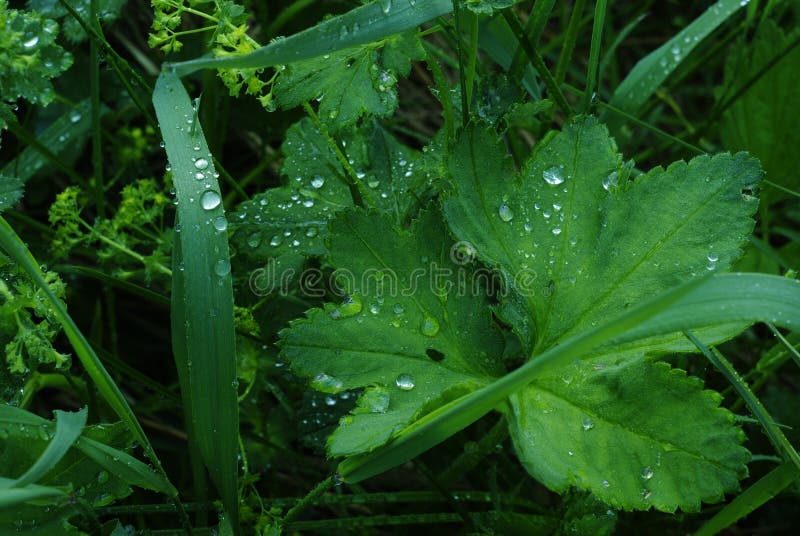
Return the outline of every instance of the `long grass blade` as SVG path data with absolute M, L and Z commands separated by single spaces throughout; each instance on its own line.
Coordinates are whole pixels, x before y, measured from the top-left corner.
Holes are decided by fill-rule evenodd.
M 178 199 L 177 216 L 181 230 L 177 235 L 175 258 L 178 264 L 173 272 L 172 318 L 173 332 L 173 347 L 185 402 L 189 409 L 191 439 L 197 447 L 219 492 L 232 525 L 238 528 L 238 411 L 236 359 L 232 284 L 225 216 L 211 155 L 201 127 L 186 124 L 196 116 L 191 100 L 177 75 L 163 71 L 156 83 L 153 99 L 174 181 Z
M 705 38 L 739 11 L 747 3 L 740 0 L 718 0 L 699 17 L 661 46 L 639 61 L 614 92 L 611 101 L 612 105 L 634 116 L 638 114 L 647 101 L 689 55 Z M 602 113 L 601 119 L 608 124 L 614 134 L 622 125 L 621 118 Z
M 695 328 L 738 322 L 768 321 L 790 329 L 800 324 L 800 282 L 781 277 L 758 274 L 721 274 L 713 277 L 695 280 L 673 289 L 603 325 L 572 338 L 533 358 L 521 367 L 483 388 L 457 399 L 427 415 L 410 426 L 390 444 L 371 453 L 346 459 L 339 466 L 340 475 L 347 481 L 356 482 L 378 474 L 407 461 L 451 436 L 498 406 L 506 398 L 546 371 L 563 366 L 597 348 Z
M 713 516 L 701 529 L 696 532 L 694 536 L 711 536 L 718 533 L 749 514 L 776 496 L 800 477 L 800 472 L 795 465 L 790 462 L 786 462 L 772 470 L 743 492 Z
M 0 508 L 7 508 L 30 501 L 67 495 L 65 491 L 59 488 L 45 486 L 31 485 L 20 487 L 10 487 L 11 479 L 0 477 Z
M 398 1 L 392 2 L 372 2 L 335 17 L 329 18 L 310 28 L 286 38 L 277 39 L 247 55 L 215 58 L 207 57 L 171 64 L 167 67 L 181 77 L 201 69 L 212 68 L 260 68 L 289 63 L 377 41 L 389 36 L 414 28 L 437 17 L 450 13 L 453 8 L 451 0 L 420 0 L 415 2 Z
M 587 76 L 586 89 L 584 93 L 582 107 L 584 111 L 588 111 L 598 87 L 599 77 L 599 62 L 607 5 L 607 0 L 597 0 L 595 8 L 589 62 L 587 72 Z

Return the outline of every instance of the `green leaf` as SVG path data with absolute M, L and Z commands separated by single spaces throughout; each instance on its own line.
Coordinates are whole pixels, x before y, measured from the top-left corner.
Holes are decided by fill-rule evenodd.
M 795 76 L 800 68 L 800 47 L 795 47 L 776 64 L 760 76 L 755 83 L 738 98 L 722 116 L 720 131 L 724 145 L 731 150 L 748 150 L 759 158 L 769 179 L 788 188 L 797 190 L 800 185 L 800 154 L 792 148 L 800 144 L 800 137 L 794 119 L 799 111 L 800 91 Z M 728 58 L 725 68 L 725 98 L 729 97 L 740 89 L 742 83 L 751 79 L 768 66 L 772 60 L 798 37 L 798 32 L 787 34 L 772 21 L 768 20 L 760 28 L 752 43 L 740 43 Z
M 56 418 L 56 429 L 53 437 L 42 454 L 30 468 L 14 482 L 13 486 L 20 487 L 37 482 L 59 462 L 80 435 L 86 422 L 87 411 L 84 407 L 82 410 L 73 413 L 56 410 L 54 414 Z
M 632 304 L 646 300 L 698 274 L 728 268 L 753 226 L 751 216 L 757 204 L 751 194 L 761 176 L 757 162 L 743 154 L 698 157 L 689 163 L 679 162 L 629 180 L 631 164 L 625 165 L 605 127 L 589 116 L 570 123 L 563 131 L 543 141 L 516 176 L 502 144 L 491 131 L 474 128 L 465 132 L 448 158 L 453 190 L 442 204 L 453 233 L 502 274 L 510 293 L 501 294 L 501 316 L 519 333 L 528 353 L 535 356 L 565 343 L 575 335 L 589 332 L 605 319 L 619 316 Z M 512 397 L 510 420 L 517 451 L 533 475 L 558 491 L 570 485 L 590 490 L 607 501 L 624 508 L 697 509 L 700 500 L 719 499 L 725 490 L 732 490 L 744 468 L 738 434 L 730 419 L 718 419 L 700 430 L 697 442 L 683 445 L 687 453 L 704 440 L 723 437 L 718 451 L 706 451 L 710 464 L 724 466 L 726 471 L 702 472 L 681 499 L 672 493 L 645 503 L 641 489 L 624 480 L 611 490 L 611 475 L 620 468 L 619 458 L 638 464 L 652 458 L 659 438 L 634 442 L 619 429 L 630 418 L 625 407 L 610 401 L 621 399 L 606 368 L 641 379 L 635 364 L 643 355 L 692 350 L 677 333 L 628 344 L 609 345 L 594 354 L 592 365 L 576 371 L 574 366 L 558 366 Z M 606 459 L 599 460 L 578 443 L 571 456 L 564 456 L 564 439 L 575 442 L 581 419 L 597 420 L 598 435 L 612 447 Z M 645 415 L 630 424 L 630 436 L 657 429 L 670 419 L 680 421 L 685 408 L 680 404 L 667 404 L 663 414 Z M 735 322 L 704 333 L 704 337 L 725 340 L 742 329 Z M 682 391 L 677 375 L 666 375 L 665 393 Z M 650 385 L 641 382 L 631 393 L 660 388 L 657 375 Z M 678 462 L 662 468 L 674 477 L 686 468 Z M 585 413 L 603 403 L 604 413 Z M 573 388 L 563 388 L 581 373 Z M 533 434 L 543 435 L 541 443 L 532 441 Z
M 61 3 L 62 0 L 28 0 L 28 5 L 30 9 L 52 19 L 65 17 L 68 13 Z M 99 19 L 107 23 L 116 20 L 127 0 L 98 0 L 96 13 Z M 63 24 L 64 34 L 71 42 L 80 42 L 88 37 L 82 27 L 72 16 L 65 18 Z M 72 7 L 88 21 L 92 0 L 66 0 Z
M 193 443 L 197 445 L 234 527 L 238 527 L 238 441 L 239 427 L 235 337 L 231 269 L 227 236 L 227 222 L 210 152 L 202 130 L 187 125 L 187 119 L 194 118 L 194 109 L 187 93 L 180 80 L 174 73 L 161 72 L 152 97 L 172 172 L 178 202 L 177 217 L 181 230 L 174 246 L 172 308 L 171 312 L 173 349 Z
M 733 425 L 733 414 L 718 406 L 721 398 L 717 393 L 703 390 L 701 381 L 663 363 L 640 362 L 619 367 L 610 367 L 599 372 L 588 362 L 569 368 L 567 373 L 538 379 L 510 398 L 514 418 L 510 420 L 512 438 L 521 462 L 533 476 L 553 490 L 562 492 L 571 486 L 590 490 L 603 501 L 618 508 L 699 511 L 701 502 L 720 502 L 724 492 L 738 490 L 738 480 L 745 476 L 749 452 L 740 444 L 744 434 Z
M 649 99 L 663 83 L 667 80 L 698 45 L 710 34 L 727 21 L 749 2 L 739 0 L 719 0 L 712 5 L 702 14 L 665 43 L 639 61 L 614 91 L 610 104 L 636 117 Z M 624 122 L 624 117 L 604 111 L 601 117 L 609 125 L 609 129 L 616 135 Z
M 624 310 L 628 306 L 671 287 L 692 276 L 712 270 L 725 270 L 736 257 L 754 224 L 750 217 L 758 205 L 752 193 L 761 176 L 757 161 L 744 154 L 697 157 L 688 163 L 676 162 L 666 169 L 658 168 L 629 181 L 630 165 L 625 165 L 605 127 L 589 116 L 568 124 L 562 132 L 541 143 L 516 176 L 503 147 L 491 132 L 474 128 L 464 134 L 449 158 L 454 191 L 444 202 L 445 215 L 455 235 L 470 242 L 484 260 L 501 271 L 513 292 L 501 312 L 535 354 Z
M 0 212 L 12 206 L 23 197 L 23 181 L 19 178 L 6 176 L 0 173 Z
M 288 129 L 282 149 L 286 157 L 281 170 L 287 184 L 270 189 L 239 205 L 230 218 L 233 242 L 239 255 L 251 262 L 264 263 L 272 259 L 287 261 L 302 256 L 318 256 L 325 253 L 324 241 L 328 235 L 327 222 L 340 210 L 354 206 L 347 183 L 347 173 L 324 137 L 309 119 L 303 119 Z M 403 145 L 377 123 L 371 122 L 357 130 L 348 129 L 341 132 L 344 152 L 358 178 L 365 184 L 373 202 L 388 214 L 399 224 L 410 220 L 429 193 L 428 176 L 418 163 L 419 153 Z M 278 282 L 253 281 L 258 285 Z
M 386 442 L 400 429 L 433 407 L 484 384 L 502 371 L 497 359 L 502 350 L 501 338 L 492 324 L 482 287 L 473 287 L 475 271 L 454 249 L 437 211 L 425 212 L 409 231 L 398 229 L 386 216 L 354 209 L 340 213 L 331 223 L 330 257 L 348 297 L 340 304 L 309 311 L 308 318 L 293 322 L 281 335 L 282 355 L 300 376 L 312 378 L 312 388 L 331 393 L 353 389 L 364 390 L 352 415 L 345 417 L 328 442 L 330 456 L 342 456 L 371 450 Z
M 65 496 L 65 491 L 61 489 L 50 487 L 34 485 L 28 485 L 21 487 L 12 487 L 14 480 L 0 477 L 0 509 L 6 508 L 35 500 Z
M 72 56 L 55 43 L 58 32 L 58 23 L 33 12 L 27 12 L 8 8 L 6 0 L 0 0 L 0 101 L 15 101 L 21 97 L 31 102 L 46 105 L 56 97 L 50 81 L 72 65 Z
M 285 109 L 316 99 L 319 103 L 319 115 L 323 120 L 339 127 L 352 124 L 365 113 L 381 117 L 390 116 L 397 106 L 397 81 L 399 76 L 407 76 L 410 71 L 412 61 L 422 59 L 425 55 L 420 39 L 411 32 L 388 38 L 384 41 L 340 51 L 287 65 L 280 73 L 274 87 L 276 104 Z

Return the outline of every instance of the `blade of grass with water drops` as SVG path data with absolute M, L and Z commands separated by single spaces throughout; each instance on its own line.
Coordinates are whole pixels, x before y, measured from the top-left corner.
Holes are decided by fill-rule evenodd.
M 636 116 L 653 94 L 703 40 L 747 4 L 749 0 L 719 0 L 710 7 L 706 11 L 668 41 L 639 61 L 614 92 L 610 104 L 632 115 Z M 612 133 L 616 135 L 624 122 L 621 116 L 604 111 L 600 119 L 606 122 Z
M 609 322 L 571 338 L 532 359 L 519 368 L 483 388 L 461 397 L 421 418 L 408 427 L 390 444 L 371 453 L 347 458 L 338 466 L 341 477 L 349 482 L 358 482 L 404 463 L 446 439 L 477 420 L 500 404 L 509 396 L 549 370 L 563 366 L 595 349 L 680 331 L 736 322 L 765 321 L 794 330 L 800 322 L 800 281 L 771 275 L 736 273 L 696 279 L 667 291 Z
M 181 77 L 200 69 L 213 68 L 262 68 L 297 61 L 335 52 L 342 49 L 370 43 L 413 28 L 452 11 L 453 5 L 451 0 L 380 0 L 359 7 L 341 15 L 329 18 L 310 28 L 286 38 L 279 38 L 247 55 L 220 58 L 204 57 L 169 65 Z
M 171 72 L 162 72 L 156 83 L 153 101 L 171 168 L 178 201 L 177 216 L 181 231 L 177 234 L 176 255 L 183 257 L 173 273 L 172 306 L 173 348 L 185 402 L 189 407 L 191 439 L 196 445 L 222 498 L 223 504 L 234 527 L 238 527 L 238 472 L 237 461 L 238 415 L 236 359 L 232 285 L 227 235 L 227 222 L 221 202 L 221 195 L 211 155 L 190 98 L 177 75 Z

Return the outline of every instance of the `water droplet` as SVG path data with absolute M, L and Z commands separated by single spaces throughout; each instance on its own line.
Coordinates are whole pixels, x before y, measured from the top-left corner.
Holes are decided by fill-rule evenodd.
M 404 311 L 404 309 L 402 305 L 400 304 L 395 304 L 392 309 L 394 313 L 399 315 L 403 313 Z
M 217 231 L 225 231 L 227 228 L 228 224 L 227 220 L 225 216 L 219 215 L 221 216 L 216 217 L 214 221 L 214 226 Z
M 272 237 L 270 241 L 270 245 L 274 247 L 280 246 L 282 242 L 282 238 L 278 235 L 276 235 Z
M 330 396 L 326 396 L 325 399 L 325 404 L 330 407 L 330 406 L 334 406 L 337 404 L 337 400 L 334 397 Z
M 507 204 L 504 203 L 500 205 L 498 212 L 500 219 L 505 222 L 508 222 L 512 220 L 514 215 L 513 212 Z
M 592 429 L 593 427 L 594 429 L 594 423 L 589 418 L 585 418 L 582 423 L 582 426 L 583 430 L 587 431 Z
M 552 229 L 552 233 L 555 235 L 557 235 L 561 234 L 562 231 L 561 230 L 559 227 L 555 227 Z
M 330 375 L 324 373 L 320 373 L 314 377 L 310 385 L 316 390 L 329 393 L 335 393 L 339 391 L 343 388 L 343 382 Z
M 603 480 L 602 483 L 603 487 L 607 487 L 606 488 L 610 487 L 610 484 L 608 480 Z
M 109 473 L 106 471 L 101 471 L 97 474 L 96 479 L 96 480 L 99 484 L 103 484 L 106 483 L 109 479 Z
M 647 466 L 642 469 L 641 474 L 641 478 L 645 480 L 649 480 L 654 476 L 654 472 L 650 466 Z
M 37 45 L 39 41 L 39 37 L 35 35 L 32 36 L 26 36 L 27 38 L 28 39 L 23 42 L 23 47 L 27 48 L 31 48 Z
M 194 161 L 194 165 L 196 169 L 200 170 L 204 170 L 208 168 L 209 164 L 208 160 L 205 160 L 207 159 L 200 157 L 202 158 L 198 158 Z
M 318 229 L 315 227 L 310 227 L 306 230 L 305 235 L 310 238 L 316 237 L 318 234 Z
M 603 188 L 607 191 L 614 188 L 618 185 L 618 173 L 615 171 L 610 173 L 610 174 L 603 178 L 602 183 Z
M 400 374 L 396 379 L 396 384 L 398 388 L 404 391 L 408 391 L 412 390 L 415 386 L 415 382 L 412 376 L 408 374 Z
M 82 118 L 81 114 L 76 111 L 74 111 L 70 114 L 69 118 L 71 123 L 78 123 L 81 119 Z
M 719 260 L 719 256 L 715 253 L 712 252 L 707 255 L 707 260 L 712 263 L 714 263 L 718 261 Z
M 548 184 L 553 185 L 558 185 L 564 183 L 564 178 L 562 172 L 560 168 L 556 166 L 552 166 L 543 172 L 543 178 Z
M 305 199 L 304 201 L 303 199 L 302 205 L 307 208 L 310 208 L 314 206 L 314 203 L 313 199 Z
M 325 180 L 323 177 L 319 175 L 315 175 L 311 180 L 311 186 L 316 189 L 321 189 L 325 182 Z
M 345 318 L 354 316 L 360 313 L 362 309 L 362 303 L 360 299 L 356 296 L 349 296 L 345 301 L 341 303 L 337 309 L 339 313 L 338 318 Z
M 231 266 L 229 261 L 225 259 L 221 259 L 216 262 L 214 267 L 214 271 L 218 276 L 223 277 L 229 274 L 231 270 Z
M 426 315 L 423 319 L 420 328 L 421 333 L 429 337 L 433 337 L 438 333 L 439 329 L 439 324 L 437 320 L 431 316 Z
M 194 174 L 194 178 L 197 180 L 204 180 L 205 178 L 204 172 L 198 171 Z
M 392 8 L 392 0 L 380 0 L 381 8 L 383 13 L 385 14 L 389 14 Z
M 211 190 L 207 190 L 201 195 L 200 202 L 202 207 L 206 210 L 212 210 L 216 208 L 220 205 L 221 199 L 220 195 L 215 191 Z

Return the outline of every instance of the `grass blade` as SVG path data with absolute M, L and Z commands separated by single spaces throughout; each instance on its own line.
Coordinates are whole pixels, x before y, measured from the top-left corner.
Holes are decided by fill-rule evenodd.
M 238 527 L 238 415 L 236 359 L 232 285 L 225 216 L 211 155 L 200 126 L 191 126 L 186 123 L 196 115 L 188 94 L 176 74 L 163 71 L 156 83 L 153 99 L 173 177 L 178 199 L 177 216 L 182 230 L 178 235 L 175 254 L 178 267 L 173 272 L 172 318 L 173 332 L 173 349 L 181 381 L 182 391 L 190 418 L 191 439 L 196 445 L 222 498 L 223 504 L 234 527 Z
M 65 412 L 57 410 L 54 412 L 56 419 L 56 427 L 54 436 L 40 456 L 32 466 L 11 485 L 15 487 L 23 487 L 37 482 L 55 466 L 67 452 L 80 435 L 86 422 L 87 410 L 84 408 L 76 412 Z
M 30 485 L 23 487 L 10 487 L 9 484 L 13 482 L 11 479 L 0 477 L 0 508 L 8 508 L 15 505 L 35 500 L 66 495 L 66 492 L 58 488 L 52 487 L 34 485 Z
M 710 349 L 688 330 L 683 333 L 713 365 L 718 370 L 722 373 L 731 385 L 735 388 L 739 395 L 745 402 L 752 413 L 757 419 L 775 448 L 785 461 L 791 461 L 800 472 L 800 457 L 772 418 L 767 410 L 755 395 L 745 381 L 737 372 L 729 361 L 715 348 Z
M 719 0 L 685 28 L 661 46 L 639 61 L 614 92 L 610 104 L 634 116 L 638 114 L 644 105 L 656 91 L 669 77 L 700 42 L 741 9 L 746 3 L 739 0 Z M 601 119 L 608 124 L 613 135 L 622 125 L 621 117 L 602 114 Z
M 324 20 L 315 26 L 286 38 L 280 38 L 265 46 L 247 55 L 218 58 L 207 57 L 168 65 L 179 76 L 184 76 L 200 69 L 213 68 L 260 68 L 289 63 L 322 55 L 346 48 L 374 42 L 384 38 L 416 27 L 430 20 L 451 12 L 453 8 L 451 0 L 422 0 L 414 2 L 374 2 L 354 9 L 341 15 Z M 385 5 L 390 5 L 389 9 L 385 10 Z
M 694 280 L 664 293 L 610 322 L 572 338 L 534 358 L 521 367 L 483 388 L 457 399 L 427 415 L 410 426 L 392 443 L 371 453 L 346 459 L 339 466 L 341 477 L 350 482 L 356 482 L 381 473 L 410 459 L 448 438 L 498 406 L 506 398 L 546 371 L 565 365 L 596 348 L 694 328 L 738 322 L 770 321 L 783 327 L 794 328 L 800 321 L 800 281 L 760 274 L 723 274 L 713 277 Z
M 718 533 L 749 514 L 776 496 L 800 477 L 800 472 L 794 464 L 787 462 L 777 467 L 748 488 L 713 516 L 701 529 L 696 532 L 694 536 L 711 536 Z
M 599 78 L 599 60 L 607 6 L 607 0 L 598 0 L 595 7 L 594 20 L 587 77 L 586 88 L 583 97 L 582 110 L 588 111 L 598 86 Z

